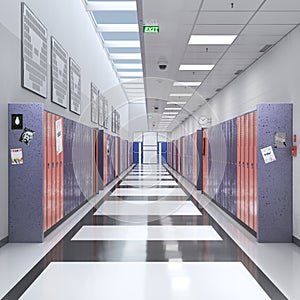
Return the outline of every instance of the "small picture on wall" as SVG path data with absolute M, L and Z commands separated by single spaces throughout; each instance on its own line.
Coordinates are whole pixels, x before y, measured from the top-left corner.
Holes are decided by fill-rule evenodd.
M 92 83 L 91 84 L 91 120 L 92 122 L 97 124 L 98 122 L 98 103 L 99 91 L 96 86 Z
M 104 126 L 103 122 L 104 118 L 104 105 L 103 101 L 104 101 L 103 95 L 99 93 L 98 102 L 98 124 L 102 127 Z

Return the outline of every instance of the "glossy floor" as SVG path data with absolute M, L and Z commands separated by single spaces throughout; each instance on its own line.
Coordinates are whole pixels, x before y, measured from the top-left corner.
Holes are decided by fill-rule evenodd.
M 3 299 L 17 299 L 23 295 L 23 299 L 87 299 L 94 298 L 119 299 L 204 299 L 287 299 L 280 290 L 287 289 L 286 296 L 290 299 L 300 299 L 295 297 L 300 289 L 295 282 L 289 282 L 290 287 L 281 285 L 279 290 L 274 272 L 269 272 L 271 268 L 275 268 L 281 263 L 276 261 L 278 256 L 282 256 L 281 250 L 288 252 L 279 245 L 277 254 L 270 248 L 274 258 L 269 257 L 267 261 L 273 264 L 268 268 L 261 269 L 260 264 L 255 264 L 261 259 L 252 254 L 267 245 L 246 242 L 245 238 L 251 239 L 236 222 L 233 229 L 228 227 L 235 222 L 204 199 L 190 186 L 185 183 L 183 179 L 172 174 L 162 177 L 151 174 L 166 169 L 162 166 L 138 166 L 121 182 L 109 189 L 108 194 L 94 199 L 93 204 L 80 209 L 81 216 L 75 217 L 72 224 L 54 240 L 49 241 L 57 231 L 41 245 L 31 245 L 35 252 L 32 267 L 28 272 L 17 266 L 19 273 L 9 290 L 7 282 L 0 281 L 0 296 L 6 295 Z M 22 263 L 31 251 L 23 252 L 27 245 L 7 245 L 0 250 L 0 262 L 5 264 L 4 270 L 0 268 L 0 274 L 10 276 L 14 273 L 14 256 L 9 250 L 14 249 L 14 254 Z M 141 193 L 145 188 L 136 182 L 150 182 L 153 186 L 154 191 L 147 193 Z M 160 213 L 178 203 L 186 209 L 178 209 L 165 216 Z M 297 259 L 297 251 L 292 251 L 293 258 Z M 146 211 L 137 209 L 143 206 L 147 207 Z M 11 263 L 4 263 L 5 256 Z M 234 241 L 229 234 L 232 229 Z M 121 195 L 114 192 L 122 189 Z M 37 255 L 39 248 L 44 250 Z M 177 186 L 172 186 L 173 182 L 177 182 Z M 293 273 L 296 281 L 298 275 Z M 242 250 L 248 247 L 247 253 Z M 161 185 L 165 181 L 170 184 Z M 187 191 L 193 193 L 192 198 Z M 116 207 L 124 207 L 116 211 Z M 281 271 L 278 267 L 277 274 Z

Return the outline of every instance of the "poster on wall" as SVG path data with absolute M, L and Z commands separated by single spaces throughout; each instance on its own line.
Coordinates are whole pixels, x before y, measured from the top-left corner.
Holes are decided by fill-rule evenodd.
M 80 68 L 71 57 L 70 60 L 70 72 L 69 76 L 70 76 L 69 80 L 70 88 L 69 86 L 70 107 L 70 111 L 71 111 L 79 115 L 80 115 L 81 111 L 81 72 Z
M 112 106 L 111 121 L 111 130 L 114 134 L 115 132 L 115 111 L 113 106 Z
M 119 134 L 120 134 L 120 115 L 118 111 L 117 113 L 116 128 L 116 133 Z
M 62 135 L 63 137 L 62 130 L 62 119 L 60 119 L 56 121 L 56 152 L 58 156 L 63 150 L 63 142 Z
M 22 86 L 27 89 L 45 98 L 47 97 L 47 53 L 47 30 L 45 26 L 41 23 L 27 6 L 22 2 L 22 32 L 21 36 L 22 42 Z
M 108 102 L 106 98 L 104 98 L 103 103 L 104 114 L 103 115 L 103 120 L 104 128 L 106 128 L 107 130 L 108 126 Z
M 51 101 L 67 109 L 68 99 L 68 54 L 60 44 L 58 43 L 54 37 L 51 37 Z
M 261 153 L 263 157 L 265 164 L 266 164 L 276 161 L 276 158 L 274 153 L 273 150 L 272 146 L 268 146 L 270 147 L 266 147 L 261 149 Z
M 104 115 L 104 111 L 103 106 L 104 106 L 103 101 L 104 100 L 103 95 L 99 93 L 98 102 L 98 123 L 102 128 L 103 126 Z
M 22 148 L 15 148 L 17 149 L 13 149 L 9 150 L 11 151 L 11 164 L 14 165 L 19 165 L 23 164 L 23 157 Z
M 99 91 L 97 87 L 92 83 L 91 84 L 91 120 L 92 122 L 97 124 L 98 122 L 98 103 Z

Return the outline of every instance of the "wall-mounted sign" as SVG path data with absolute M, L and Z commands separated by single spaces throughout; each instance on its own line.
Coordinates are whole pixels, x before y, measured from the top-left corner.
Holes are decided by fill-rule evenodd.
M 159 33 L 160 29 L 158 25 L 144 25 L 143 28 L 143 32 L 146 33 Z
M 23 157 L 22 148 L 19 148 L 15 149 L 11 149 L 11 164 L 14 165 L 19 165 L 23 164 Z
M 56 150 L 58 156 L 63 150 L 63 146 L 62 133 L 62 119 L 60 119 L 56 121 Z
M 277 148 L 285 148 L 287 147 L 286 142 L 286 132 L 276 132 L 274 138 L 274 143 L 275 143 L 274 147 Z

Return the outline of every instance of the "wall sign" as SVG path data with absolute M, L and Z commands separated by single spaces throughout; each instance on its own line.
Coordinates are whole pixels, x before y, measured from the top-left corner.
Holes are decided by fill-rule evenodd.
M 70 98 L 70 111 L 71 111 L 79 115 L 80 115 L 81 111 L 81 72 L 80 68 L 71 57 L 70 60 L 70 72 L 69 76 L 70 76 L 69 82 L 70 86 L 69 88 Z
M 45 98 L 47 97 L 47 64 L 48 66 L 47 57 L 47 30 L 44 26 L 35 16 L 29 8 L 22 2 L 22 86 L 27 89 Z
M 56 121 L 56 152 L 58 156 L 63 150 L 63 142 L 62 135 L 63 137 L 62 130 L 62 119 L 60 119 Z
M 51 37 L 51 98 L 53 102 L 65 108 L 67 107 L 68 99 L 68 54 L 60 44 L 56 40 L 54 37 Z
M 92 83 L 91 84 L 91 120 L 92 122 L 97 124 L 98 122 L 98 112 L 99 114 L 98 107 L 98 103 L 99 91 L 96 86 Z
M 143 32 L 146 33 L 159 33 L 160 29 L 161 28 L 157 25 L 153 26 L 154 25 L 144 25 L 143 28 Z

